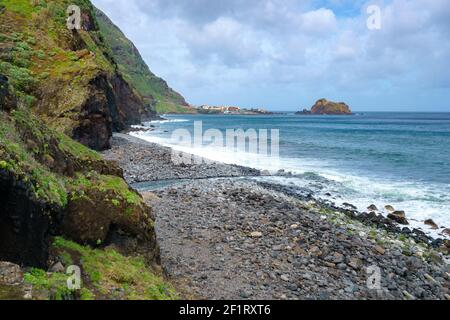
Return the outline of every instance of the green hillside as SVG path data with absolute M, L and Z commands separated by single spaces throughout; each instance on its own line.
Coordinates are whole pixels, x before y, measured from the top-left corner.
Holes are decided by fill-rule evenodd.
M 142 58 L 138 50 L 135 46 L 122 32 L 104 13 L 97 9 L 95 10 L 100 30 L 105 38 L 105 42 L 112 48 L 113 56 L 118 65 L 119 69 L 128 83 L 132 85 L 144 99 L 146 103 L 152 105 L 158 113 L 190 113 L 194 110 L 189 107 L 184 98 L 178 93 L 169 87 L 166 81 L 154 75 Z

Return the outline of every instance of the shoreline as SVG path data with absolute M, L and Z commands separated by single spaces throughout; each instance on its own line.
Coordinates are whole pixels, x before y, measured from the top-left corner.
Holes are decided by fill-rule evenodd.
M 315 157 L 307 154 L 302 156 L 296 147 L 296 142 L 288 139 L 292 144 L 281 150 L 283 155 L 275 159 L 245 152 L 230 153 L 223 148 L 218 148 L 213 145 L 197 146 L 192 147 L 174 144 L 170 140 L 170 131 L 181 129 L 191 131 L 191 123 L 198 118 L 182 117 L 169 118 L 165 124 L 146 123 L 137 130 L 130 132 L 132 136 L 176 150 L 229 164 L 233 164 L 255 168 L 264 171 L 269 170 L 271 175 L 276 175 L 281 169 L 292 173 L 287 180 L 284 175 L 278 179 L 283 183 L 309 188 L 316 197 L 326 201 L 334 202 L 338 207 L 348 203 L 355 207 L 360 212 L 365 212 L 375 205 L 378 209 L 376 213 L 386 217 L 392 212 L 385 207 L 394 207 L 396 212 L 406 212 L 406 218 L 412 227 L 418 229 L 435 238 L 444 238 L 450 239 L 450 221 L 448 217 L 450 200 L 446 191 L 446 185 L 441 183 L 442 175 L 436 176 L 436 169 L 429 174 L 422 170 L 427 177 L 421 177 L 421 168 L 408 170 L 402 169 L 394 174 L 389 170 L 396 170 L 397 164 L 390 160 L 380 160 L 379 167 L 375 157 L 373 165 L 377 168 L 385 168 L 385 170 L 365 170 L 373 158 L 362 160 L 368 155 L 361 157 L 349 154 L 349 150 L 344 150 L 342 156 L 339 152 L 332 156 L 336 161 L 320 157 L 320 151 Z M 217 118 L 206 126 L 212 125 L 221 128 L 221 120 Z M 353 170 L 349 163 L 355 162 L 357 170 Z M 226 120 L 226 126 L 232 124 L 234 120 Z M 350 161 L 339 161 L 340 156 Z M 318 144 L 328 143 L 319 139 Z M 296 119 L 293 115 L 288 119 Z M 239 122 L 239 126 L 246 126 Z
M 449 242 L 445 240 L 432 240 L 419 232 L 407 232 L 385 218 L 370 214 L 360 215 L 350 208 L 337 208 L 318 201 L 311 195 L 300 196 L 285 186 L 265 182 L 259 170 L 219 163 L 185 166 L 175 166 L 170 160 L 171 149 L 123 134 L 114 134 L 112 149 L 103 153 L 105 158 L 119 162 L 129 183 L 186 179 L 181 183 L 168 185 L 141 193 L 156 215 L 157 237 L 161 247 L 162 265 L 167 275 L 187 297 L 210 299 L 399 299 L 414 297 L 421 299 L 448 299 L 449 267 Z M 373 265 L 379 266 L 383 273 L 381 291 L 367 289 L 367 268 Z M 431 286 L 429 276 L 436 281 Z
M 119 154 L 119 163 L 125 170 L 125 179 L 131 184 L 139 183 L 144 185 L 148 182 L 158 181 L 194 179 L 250 177 L 293 179 L 302 177 L 302 174 L 296 174 L 280 169 L 271 173 L 263 168 L 253 168 L 232 163 L 226 163 L 213 160 L 202 161 L 203 157 L 199 155 L 191 154 L 187 152 L 176 150 L 180 154 L 187 155 L 193 159 L 200 159 L 200 164 L 178 166 L 173 164 L 171 160 L 172 147 L 155 142 L 146 140 L 128 133 L 115 133 L 113 139 L 125 141 L 133 145 L 142 145 L 150 148 L 142 148 L 134 151 L 142 156 L 135 159 L 125 157 L 124 160 Z M 375 207 L 375 210 L 369 208 L 375 205 L 368 204 L 367 210 L 362 210 L 352 203 L 342 201 L 338 204 L 333 194 L 328 197 L 320 196 L 307 186 L 289 186 L 285 183 L 273 181 L 263 181 L 263 184 L 279 191 L 286 192 L 292 196 L 315 201 L 329 209 L 342 211 L 352 218 L 368 224 L 374 224 L 393 232 L 402 233 L 428 243 L 438 240 L 450 240 L 450 234 L 444 234 L 445 230 L 450 231 L 447 227 L 442 226 L 437 229 L 433 229 L 425 222 L 406 217 L 409 223 L 405 225 L 399 224 L 388 218 L 388 212 Z M 103 152 L 108 160 L 108 154 L 115 154 L 110 160 L 118 160 L 114 150 Z M 159 172 L 155 175 L 146 173 L 155 171 L 156 166 Z M 153 157 L 155 161 L 147 162 L 149 157 Z M 141 161 L 147 159 L 137 165 L 136 161 Z

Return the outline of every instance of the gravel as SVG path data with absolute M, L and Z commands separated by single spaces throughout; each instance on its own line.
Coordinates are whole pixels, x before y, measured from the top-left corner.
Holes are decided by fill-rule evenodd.
M 350 205 L 343 210 L 318 202 L 306 191 L 305 195 L 278 185 L 259 182 L 249 177 L 262 175 L 258 170 L 218 163 L 207 163 L 188 165 L 176 165 L 171 160 L 171 149 L 117 133 L 112 140 L 113 148 L 103 154 L 105 158 L 118 161 L 124 170 L 125 177 L 129 183 L 177 179 L 191 179 L 180 183 L 142 194 L 155 213 L 157 236 L 161 249 L 162 265 L 168 277 L 186 298 L 212 299 L 347 299 L 449 299 L 449 242 L 437 241 L 433 242 L 418 231 L 400 228 L 391 221 L 370 214 L 357 215 Z

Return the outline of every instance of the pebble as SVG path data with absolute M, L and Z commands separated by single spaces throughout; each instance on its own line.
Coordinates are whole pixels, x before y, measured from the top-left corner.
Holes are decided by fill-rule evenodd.
M 286 282 L 289 282 L 290 280 L 288 275 L 282 275 L 280 276 L 281 280 L 282 280 Z
M 383 247 L 379 246 L 375 246 L 374 249 L 376 252 L 382 255 L 383 255 L 387 252 L 386 251 Z
M 405 299 L 405 291 L 421 299 L 441 299 L 449 290 L 427 280 L 426 274 L 436 280 L 443 279 L 443 284 L 449 279 L 443 264 L 444 257 L 429 250 L 424 256 L 434 261 L 428 262 L 422 259 L 412 260 L 405 254 L 403 245 L 384 241 L 382 246 L 376 245 L 370 237 L 372 225 L 382 223 L 378 215 L 366 216 L 367 222 L 358 219 L 354 212 L 325 207 L 323 203 L 314 199 L 309 189 L 303 191 L 296 186 L 287 186 L 247 179 L 221 179 L 191 180 L 152 192 L 153 197 L 145 197 L 157 218 L 156 225 L 157 236 L 161 249 L 161 262 L 169 278 L 180 279 L 182 288 L 201 299 L 255 299 L 259 300 L 282 299 L 333 299 L 337 300 L 368 299 Z M 124 169 L 127 179 L 132 175 L 137 179 L 163 180 L 178 177 L 189 179 L 211 176 L 247 176 L 258 172 L 234 166 L 223 166 L 219 164 L 181 167 L 165 163 L 170 156 L 170 150 L 151 144 L 137 147 L 123 142 L 123 148 L 116 145 L 117 139 L 113 137 L 113 149 L 106 152 L 110 159 L 120 150 L 126 150 L 119 160 Z M 382 279 L 384 288 L 389 288 L 380 297 L 366 287 L 367 276 L 364 267 L 377 266 L 383 271 Z M 130 164 L 129 159 L 138 156 L 143 149 L 150 149 L 143 152 L 141 159 Z M 423 237 L 419 229 L 407 237 Z M 182 230 L 186 238 L 181 238 L 178 230 Z M 362 222 L 352 224 L 352 218 Z M 421 292 L 410 288 L 424 288 Z
M 253 232 L 249 235 L 254 238 L 259 238 L 263 237 L 263 234 L 260 232 Z

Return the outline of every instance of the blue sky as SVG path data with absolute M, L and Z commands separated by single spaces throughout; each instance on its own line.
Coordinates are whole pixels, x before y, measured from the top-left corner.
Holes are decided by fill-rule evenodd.
M 446 0 L 377 0 L 371 1 L 355 0 L 97 0 L 93 0 L 124 32 L 136 45 L 152 71 L 165 79 L 192 104 L 235 105 L 246 107 L 264 107 L 274 110 L 294 110 L 308 108 L 320 97 L 346 102 L 356 111 L 450 111 L 450 3 Z M 377 5 L 381 10 L 381 30 L 370 30 L 367 26 L 368 15 L 366 10 L 369 5 Z

